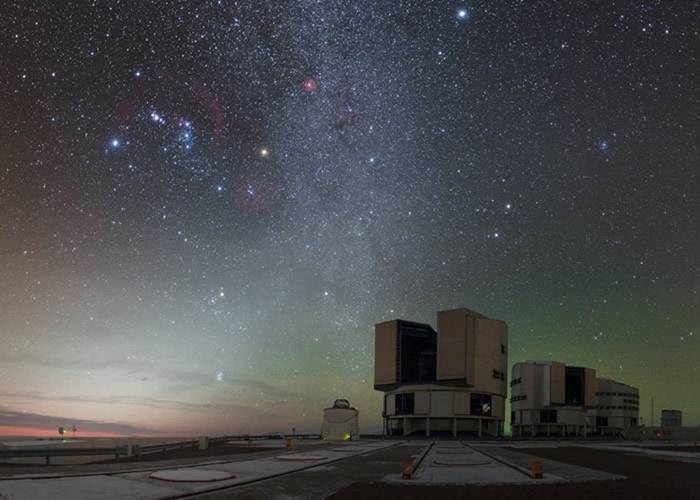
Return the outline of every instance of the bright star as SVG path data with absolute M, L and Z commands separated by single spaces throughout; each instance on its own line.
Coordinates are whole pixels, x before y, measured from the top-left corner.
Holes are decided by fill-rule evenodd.
M 465 7 L 461 7 L 457 10 L 456 15 L 459 21 L 460 20 L 465 21 L 469 20 L 470 16 L 469 10 Z
M 303 83 L 303 87 L 304 91 L 309 92 L 313 92 L 317 87 L 317 83 L 315 79 L 313 78 L 307 78 Z
M 115 138 L 111 140 L 111 146 L 115 148 L 119 147 L 120 143 L 119 139 Z
M 260 149 L 260 156 L 264 158 L 268 157 L 269 155 L 269 150 L 266 148 L 264 147 Z

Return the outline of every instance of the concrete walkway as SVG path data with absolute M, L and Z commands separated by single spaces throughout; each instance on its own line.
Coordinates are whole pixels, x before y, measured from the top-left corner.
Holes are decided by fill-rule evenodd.
M 429 451 L 418 468 L 413 478 L 409 480 L 401 479 L 400 475 L 393 474 L 386 477 L 385 481 L 404 484 L 459 485 L 469 484 L 474 485 L 484 485 L 507 484 L 515 485 L 526 484 L 541 484 L 566 481 L 559 477 L 548 473 L 541 479 L 536 480 L 530 478 L 526 470 L 515 465 L 497 459 L 470 446 L 457 442 L 436 442 Z
M 167 499 L 241 485 L 329 464 L 349 458 L 372 453 L 401 443 L 394 441 L 361 441 L 346 444 L 342 443 L 330 445 L 324 448 L 301 452 L 284 453 L 284 457 L 291 458 L 295 456 L 300 460 L 281 460 L 274 456 L 226 462 L 222 461 L 188 467 L 232 473 L 236 478 L 208 483 L 171 482 L 150 478 L 151 471 L 123 472 L 110 475 L 94 475 L 39 479 L 28 479 L 0 480 L 0 498 L 15 500 L 65 499 L 78 500 L 99 498 L 103 500 L 132 499 Z M 167 469 L 178 469 L 170 463 Z

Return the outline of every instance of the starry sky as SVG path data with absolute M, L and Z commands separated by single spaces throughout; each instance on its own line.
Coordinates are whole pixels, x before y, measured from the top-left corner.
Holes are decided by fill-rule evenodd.
M 203 433 L 320 430 L 323 409 L 342 396 L 360 410 L 363 431 L 380 429 L 381 395 L 373 390 L 373 324 L 397 317 L 434 324 L 437 310 L 464 306 L 508 322 L 510 364 L 527 359 L 550 359 L 597 368 L 598 373 L 640 387 L 642 422 L 650 422 L 650 407 L 683 409 L 686 423 L 700 425 L 700 263 L 700 149 L 700 4 L 693 0 L 552 2 L 543 0 L 241 1 L 7 1 L 0 12 L 0 385 L 0 433 L 37 432 L 67 423 L 94 433 Z

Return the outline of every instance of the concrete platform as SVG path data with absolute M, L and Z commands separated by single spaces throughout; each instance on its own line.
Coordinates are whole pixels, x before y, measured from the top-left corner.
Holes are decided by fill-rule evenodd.
M 545 474 L 543 479 L 531 479 L 524 469 L 511 465 L 506 464 L 472 448 L 458 443 L 439 443 L 432 447 L 423 460 L 412 479 L 402 479 L 399 474 L 393 474 L 385 477 L 385 481 L 393 483 L 420 485 L 470 485 L 541 484 L 564 481 L 564 479 L 551 474 Z
M 231 475 L 231 479 L 225 479 L 214 483 L 192 482 L 169 482 L 151 478 L 152 471 L 143 471 L 116 473 L 109 475 L 98 475 L 35 479 L 0 480 L 0 495 L 13 500 L 56 499 L 86 500 L 98 498 L 102 500 L 147 498 L 160 499 L 172 498 L 241 485 L 305 470 L 319 465 L 324 466 L 353 457 L 368 454 L 395 446 L 400 443 L 395 441 L 364 442 L 358 451 L 347 450 L 339 451 L 323 450 L 322 458 L 311 461 L 280 460 L 275 456 L 268 456 L 254 459 L 212 463 L 189 467 L 191 474 L 204 470 Z M 172 467 L 171 471 L 176 476 L 182 474 L 183 467 Z M 289 455 L 309 456 L 293 450 Z

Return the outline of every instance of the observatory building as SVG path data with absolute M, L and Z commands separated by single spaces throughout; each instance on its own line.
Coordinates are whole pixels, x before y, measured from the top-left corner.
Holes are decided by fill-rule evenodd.
M 661 410 L 661 426 L 667 428 L 678 427 L 682 427 L 682 411 L 678 410 Z
M 595 369 L 582 367 L 568 366 L 563 363 L 551 361 L 528 361 L 513 365 L 511 377 L 511 428 L 514 436 L 533 435 L 576 435 L 585 436 L 593 430 L 595 426 L 587 416 L 587 411 L 595 411 L 597 404 L 597 382 Z
M 383 414 L 384 432 L 390 435 L 407 435 L 417 432 L 428 434 L 439 432 L 450 433 L 455 436 L 460 433 L 497 436 L 502 435 L 507 391 L 507 327 L 505 323 L 464 308 L 437 312 L 437 332 L 429 325 L 397 319 L 375 324 L 375 360 L 374 389 L 385 393 L 383 400 Z
M 630 431 L 638 426 L 639 412 L 639 389 L 624 383 L 604 378 L 597 378 L 597 405 L 594 411 L 587 413 L 595 418 L 595 429 L 597 433 L 604 435 L 617 435 L 628 436 Z
M 596 369 L 570 366 L 554 361 L 528 361 L 513 365 L 511 380 L 511 425 L 514 436 L 555 435 L 587 436 L 592 434 L 626 436 L 638 425 L 639 403 L 639 388 L 609 379 L 596 377 Z
M 332 407 L 324 409 L 324 417 L 321 434 L 323 440 L 355 440 L 359 439 L 359 413 L 357 409 L 351 407 L 347 399 L 336 399 Z

